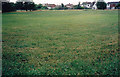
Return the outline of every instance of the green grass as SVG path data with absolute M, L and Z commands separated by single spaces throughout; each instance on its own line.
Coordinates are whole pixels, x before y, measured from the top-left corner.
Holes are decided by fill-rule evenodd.
M 118 51 L 118 15 L 117 11 L 104 11 L 100 10 L 96 11 L 89 10 L 87 11 L 50 11 L 28 12 L 24 13 L 22 12 L 4 13 L 3 16 L 3 70 L 3 75 L 118 75 L 118 62 L 119 64 L 118 56 L 119 52 Z

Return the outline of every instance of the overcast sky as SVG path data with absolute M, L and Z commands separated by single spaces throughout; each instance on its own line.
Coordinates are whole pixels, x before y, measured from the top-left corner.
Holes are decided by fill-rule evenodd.
M 62 4 L 60 3 L 67 4 L 69 3 L 74 4 L 78 4 L 78 2 L 84 2 L 88 1 L 89 2 L 93 2 L 95 0 L 32 0 L 37 4 L 42 3 L 42 4 L 46 3 L 55 4 Z M 103 0 L 107 2 L 112 1 L 120 1 L 120 0 Z M 16 2 L 16 0 L 9 0 L 12 2 Z

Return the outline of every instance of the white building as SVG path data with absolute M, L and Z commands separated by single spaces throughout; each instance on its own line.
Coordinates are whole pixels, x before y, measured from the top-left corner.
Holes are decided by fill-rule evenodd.
M 95 9 L 96 11 L 97 7 L 97 0 L 95 0 L 93 3 L 92 9 Z
M 93 4 L 90 2 L 83 2 L 82 5 L 82 7 L 87 8 L 92 8 L 91 5 Z
M 69 4 L 71 3 L 64 5 L 69 9 L 73 9 L 73 4 Z
M 93 9 L 95 9 L 96 11 L 97 7 L 96 3 L 95 3 L 92 8 Z
M 97 2 L 104 2 L 104 0 L 95 0 L 93 3 L 92 9 L 95 9 L 96 11 L 97 7 Z
M 45 6 L 49 9 L 53 9 L 57 6 L 55 4 L 51 4 L 45 3 L 47 4 L 42 5 Z

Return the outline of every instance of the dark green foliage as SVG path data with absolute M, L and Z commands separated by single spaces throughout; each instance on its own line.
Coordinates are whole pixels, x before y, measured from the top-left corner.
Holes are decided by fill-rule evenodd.
M 75 4 L 74 9 L 83 9 L 83 6 L 82 8 L 79 1 L 78 5 L 76 5 Z
M 104 9 L 102 10 L 106 9 L 107 5 L 105 2 L 97 2 L 97 8 L 100 9 Z
M 120 9 L 120 3 L 114 8 L 119 9 Z
M 75 4 L 74 9 L 77 9 L 77 5 L 76 6 Z
M 45 6 L 44 6 L 42 7 L 40 8 L 42 9 L 49 9 Z
M 30 10 L 36 10 L 37 9 L 36 5 L 32 2 L 29 2 L 28 9 L 28 10 L 32 11 Z
M 63 3 L 61 4 L 62 8 L 64 8 L 64 4 Z
M 19 10 L 23 10 L 24 5 L 23 2 L 16 2 L 15 6 L 16 4 L 16 9 Z
M 64 10 L 68 9 L 62 2 L 61 6 L 55 8 L 54 10 Z
M 2 12 L 9 12 L 19 10 L 24 10 L 28 11 L 28 10 L 32 11 L 33 10 L 37 10 L 37 8 L 35 4 L 33 3 L 35 2 L 24 2 L 26 3 L 22 2 L 17 2 L 14 4 L 15 3 L 6 2 L 2 2 Z
M 17 10 L 15 8 L 15 7 L 14 3 L 4 2 L 2 2 L 2 12 L 9 12 Z
M 24 9 L 27 11 L 29 8 L 29 2 L 25 2 L 24 5 Z
M 62 3 L 60 8 L 58 9 L 62 9 L 61 10 L 65 8 L 64 4 Z
M 34 2 L 25 2 L 24 5 L 24 10 L 28 11 L 29 9 L 31 11 L 36 9 L 36 4 L 35 6 Z
M 64 7 L 64 9 L 69 9 L 66 7 Z
M 79 3 L 77 6 L 77 9 L 81 9 L 80 2 Z
M 42 4 L 38 4 L 37 7 L 39 9 L 41 9 L 43 7 Z

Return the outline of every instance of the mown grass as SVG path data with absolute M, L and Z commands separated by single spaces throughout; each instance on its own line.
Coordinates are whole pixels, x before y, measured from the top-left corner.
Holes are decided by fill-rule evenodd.
M 118 51 L 118 15 L 117 11 L 93 11 L 90 10 L 86 11 L 49 11 L 31 12 L 21 13 L 23 12 L 4 13 L 3 16 L 3 70 L 3 75 L 118 75 L 118 65 L 119 61 L 118 56 L 119 52 Z

